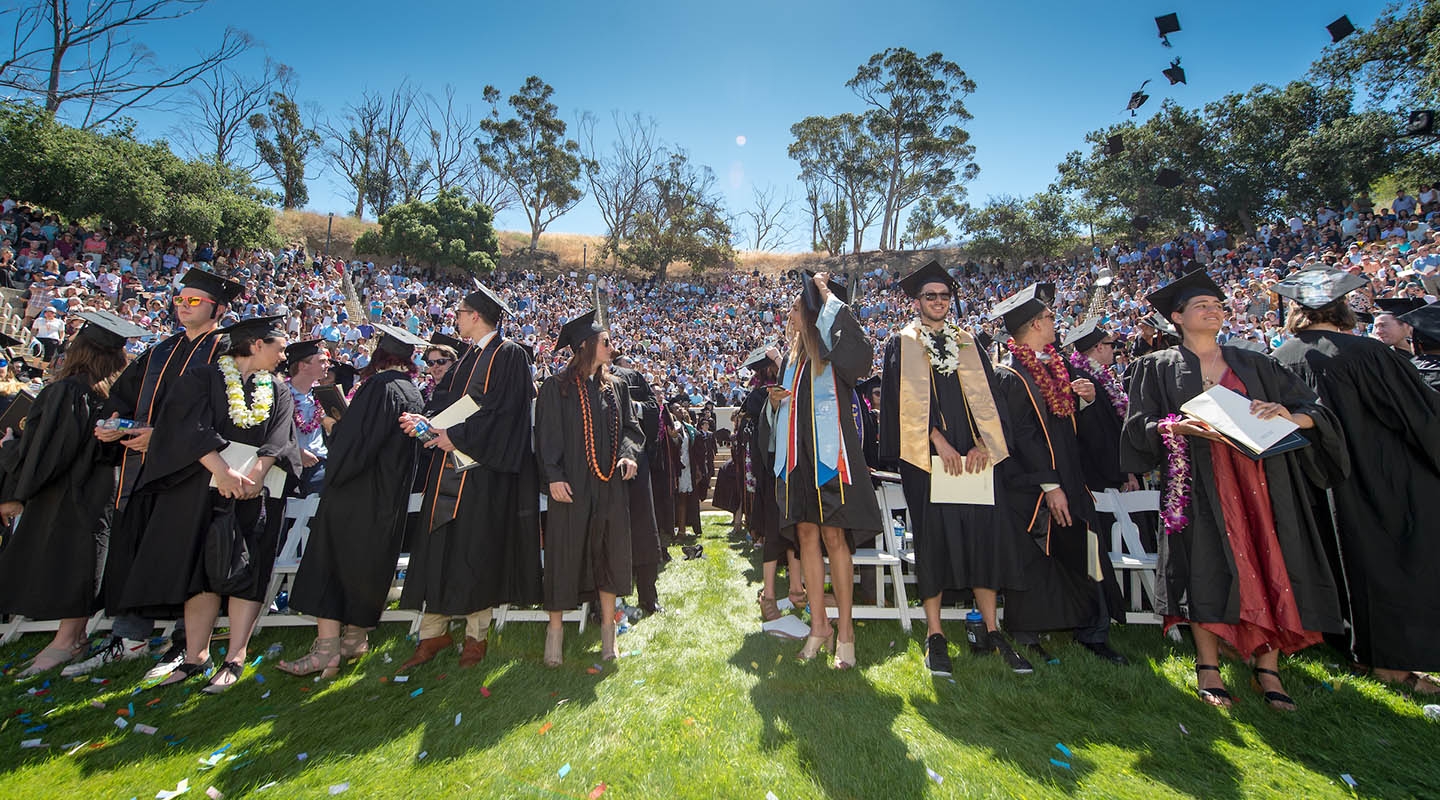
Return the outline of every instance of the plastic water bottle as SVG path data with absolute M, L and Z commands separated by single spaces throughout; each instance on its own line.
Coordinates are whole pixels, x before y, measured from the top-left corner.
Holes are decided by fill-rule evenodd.
M 283 652 L 283 644 L 276 642 L 270 645 L 265 652 L 266 659 L 272 661 Z
M 274 601 L 274 605 L 278 613 L 288 613 L 289 596 L 287 591 L 281 590 L 275 596 Z
M 982 616 L 978 610 L 972 608 L 965 617 L 965 627 L 967 640 L 972 653 L 980 654 L 988 650 L 988 640 L 987 629 Z
M 414 429 L 414 437 L 423 442 L 428 442 L 438 437 L 432 430 L 428 422 L 421 420 L 416 422 Z

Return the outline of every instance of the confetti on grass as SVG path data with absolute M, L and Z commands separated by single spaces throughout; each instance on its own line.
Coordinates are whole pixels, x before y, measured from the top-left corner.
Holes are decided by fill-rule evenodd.
M 1068 770 L 1072 769 L 1071 764 L 1058 760 L 1054 758 L 1050 758 L 1049 760 L 1052 765 Z
M 571 769 L 571 765 L 569 763 L 565 763 L 557 772 L 557 776 L 560 778 L 564 778 L 570 773 Z
M 538 735 L 544 735 L 548 733 L 553 727 L 553 723 L 548 721 L 540 727 L 538 731 Z
M 938 785 L 943 783 L 943 777 L 935 771 L 927 767 L 926 770 L 928 777 Z
M 1074 755 L 1071 750 L 1062 743 L 1056 742 L 1055 748 L 1068 758 L 1073 759 Z

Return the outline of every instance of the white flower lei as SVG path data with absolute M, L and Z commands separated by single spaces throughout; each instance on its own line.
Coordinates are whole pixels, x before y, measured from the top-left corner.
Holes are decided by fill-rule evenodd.
M 940 375 L 949 375 L 957 372 L 960 362 L 960 351 L 963 346 L 959 336 L 960 328 L 952 323 L 947 323 L 938 331 L 923 330 L 919 338 L 929 357 L 931 364 Z
M 253 407 L 246 408 L 243 381 L 233 356 L 222 356 L 217 363 L 225 382 L 229 418 L 238 427 L 244 429 L 253 428 L 268 418 L 274 402 L 273 376 L 268 371 L 258 371 L 253 375 L 255 386 Z

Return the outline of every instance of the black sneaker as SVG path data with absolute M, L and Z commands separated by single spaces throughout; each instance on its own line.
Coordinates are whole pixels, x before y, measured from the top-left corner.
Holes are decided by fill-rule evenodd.
M 991 646 L 997 650 L 1008 666 L 1015 674 L 1033 674 L 1033 665 L 1025 658 L 1015 651 L 1008 641 L 997 631 L 990 631 L 989 636 Z
M 944 634 L 935 634 L 928 637 L 926 641 L 925 663 L 931 674 L 935 676 L 948 677 L 952 675 L 952 663 L 948 650 L 948 642 Z
M 1108 642 L 1080 642 L 1084 648 L 1100 658 L 1118 666 L 1127 666 L 1129 662 L 1127 658 L 1109 646 Z
M 1039 642 L 1025 644 L 1025 649 L 1029 652 L 1034 659 L 1049 665 L 1057 665 L 1061 663 L 1059 659 L 1050 654 Z
M 182 642 L 175 642 L 160 658 L 155 666 L 148 671 L 144 677 L 143 681 L 152 681 L 162 679 L 166 677 L 184 662 L 186 654 L 186 645 Z

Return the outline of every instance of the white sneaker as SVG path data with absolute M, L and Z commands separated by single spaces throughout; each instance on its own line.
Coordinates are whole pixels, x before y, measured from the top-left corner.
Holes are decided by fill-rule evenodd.
M 61 677 L 70 678 L 86 675 L 99 668 L 114 662 L 138 659 L 148 653 L 148 643 L 144 640 L 135 640 L 118 637 L 112 637 L 101 645 L 85 660 L 68 665 L 61 672 Z
M 161 656 L 157 664 L 149 670 L 143 678 L 146 682 L 159 680 L 166 677 L 184 662 L 186 654 L 185 646 L 174 644 Z

